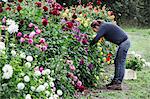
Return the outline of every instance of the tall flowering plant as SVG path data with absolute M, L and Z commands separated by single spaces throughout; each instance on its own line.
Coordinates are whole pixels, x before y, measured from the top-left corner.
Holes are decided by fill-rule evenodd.
M 92 30 L 89 25 L 91 21 L 95 19 L 97 15 L 101 15 L 102 12 L 102 18 L 108 19 L 108 12 L 103 8 L 104 11 L 98 11 L 98 14 L 91 5 L 84 7 L 80 6 L 76 7 L 64 8 L 53 0 L 42 1 L 34 0 L 19 0 L 11 3 L 5 2 L 1 8 L 4 11 L 1 11 L 2 15 L 0 18 L 2 19 L 1 24 L 2 33 L 0 32 L 1 35 L 3 35 L 3 41 L 0 42 L 0 57 L 2 60 L 0 63 L 1 76 L 2 90 L 2 96 L 6 98 L 15 98 L 17 97 L 29 99 L 33 98 L 49 98 L 56 99 L 61 97 L 65 98 L 74 96 L 75 91 L 83 92 L 87 88 L 92 86 L 96 84 L 103 76 L 100 77 L 100 73 L 103 73 L 103 66 L 113 63 L 113 59 L 112 54 L 114 50 L 114 46 L 103 39 L 101 39 L 97 45 L 91 48 L 89 46 L 89 42 L 93 37 L 94 34 Z M 83 8 L 80 12 L 80 8 Z
M 115 46 L 104 40 L 103 38 L 99 40 L 98 44 L 95 46 L 91 48 L 88 46 L 89 42 L 95 35 L 92 30 L 89 24 L 91 24 L 91 21 L 96 19 L 98 16 L 106 21 L 111 21 L 116 22 L 114 21 L 114 17 L 112 18 L 108 18 L 113 15 L 110 14 L 111 11 L 106 11 L 105 7 L 104 7 L 101 9 L 92 7 L 92 6 L 90 3 L 87 7 L 79 6 L 75 7 L 71 7 L 71 9 L 66 8 L 61 14 L 62 18 L 61 22 L 63 31 L 69 31 L 70 35 L 68 39 L 68 46 L 66 46 L 68 50 L 67 49 L 69 59 L 76 62 L 75 63 L 76 65 L 75 66 L 76 70 L 74 71 L 78 78 L 81 78 L 81 80 L 85 86 L 89 86 L 88 87 L 96 84 L 97 83 L 98 83 L 100 72 L 101 74 L 104 70 L 103 71 L 103 66 L 114 63 L 113 58 L 113 54 L 111 53 L 114 53 Z

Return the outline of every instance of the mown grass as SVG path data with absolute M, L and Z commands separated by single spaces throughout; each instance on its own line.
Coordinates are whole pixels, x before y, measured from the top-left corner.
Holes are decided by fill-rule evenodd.
M 97 93 L 93 96 L 89 96 L 88 98 L 82 97 L 82 99 L 150 99 L 150 68 L 146 67 L 148 68 L 145 68 L 141 71 L 137 71 L 137 79 L 135 80 L 127 80 L 123 82 L 126 83 L 129 88 L 129 90 L 125 91 L 109 91 L 99 92 Z M 128 32 L 129 37 L 131 40 L 131 46 L 130 51 L 134 51 L 140 54 L 148 61 L 150 61 L 150 29 L 145 29 L 129 28 L 124 28 L 125 31 Z M 112 72 L 111 70 L 110 72 Z
M 128 85 L 129 89 L 130 90 L 124 91 L 114 91 L 99 93 L 98 94 L 99 99 L 150 99 L 150 68 L 146 68 L 141 71 L 138 71 L 137 74 L 138 79 L 134 80 L 128 80 L 123 82 L 126 83 Z
M 150 29 L 144 29 L 130 28 L 125 28 L 125 30 L 128 34 L 130 39 L 131 39 L 131 46 L 130 51 L 134 51 L 140 54 L 148 61 L 150 61 Z

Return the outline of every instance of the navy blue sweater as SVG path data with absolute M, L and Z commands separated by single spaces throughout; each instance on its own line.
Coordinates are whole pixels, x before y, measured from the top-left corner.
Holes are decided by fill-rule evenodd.
M 92 41 L 90 44 L 91 45 L 93 45 L 98 42 L 101 37 L 104 37 L 106 40 L 118 45 L 119 45 L 124 41 L 128 39 L 128 37 L 126 33 L 117 25 L 113 24 L 109 22 L 105 22 L 103 23 L 102 23 L 98 32 L 96 36 Z

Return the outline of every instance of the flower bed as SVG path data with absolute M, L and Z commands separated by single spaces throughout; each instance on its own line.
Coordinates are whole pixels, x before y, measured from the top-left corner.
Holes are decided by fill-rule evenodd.
M 109 21 L 115 22 L 111 11 L 106 11 L 105 6 L 101 9 L 95 8 L 90 4 L 86 7 L 79 6 L 77 7 L 64 8 L 56 2 L 51 2 L 50 0 L 41 2 L 37 0 L 20 0 L 11 3 L 5 2 L 1 3 L 0 9 L 1 16 L 0 17 L 2 20 L 0 23 L 2 31 L 0 34 L 1 35 L 0 50 L 0 60 L 1 58 L 0 67 L 0 81 L 2 85 L 1 90 L 1 96 L 5 98 L 16 98 L 20 97 L 20 99 L 24 98 L 29 99 L 34 98 L 32 99 L 41 98 L 48 99 L 53 99 L 61 97 L 73 97 L 75 92 L 78 91 L 83 92 L 87 88 L 96 86 L 100 79 L 103 79 L 103 73 L 104 71 L 103 66 L 113 63 L 113 53 L 115 46 L 109 43 L 103 39 L 100 40 L 98 44 L 91 48 L 88 46 L 89 42 L 95 35 L 90 27 L 90 24 L 94 19 L 99 18 Z

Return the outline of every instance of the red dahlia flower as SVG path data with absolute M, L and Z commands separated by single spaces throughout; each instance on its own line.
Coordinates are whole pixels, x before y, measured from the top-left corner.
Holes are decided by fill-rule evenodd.
M 82 85 L 83 86 L 79 86 L 78 88 L 80 92 L 83 92 L 85 89 L 86 88 Z
M 0 7 L 0 13 L 4 12 L 3 11 L 2 7 L 1 9 Z
M 111 57 L 113 55 L 110 53 L 109 52 L 108 57 Z
M 22 2 L 24 0 L 18 0 L 18 2 Z
M 82 14 L 82 12 L 79 12 L 79 14 Z
M 49 13 L 55 15 L 60 15 L 60 14 L 59 10 L 53 10 Z
M 68 28 L 72 28 L 73 27 L 73 23 L 71 22 L 67 22 L 66 24 Z
M 19 23 L 19 25 L 23 25 L 24 24 L 24 20 L 21 20 Z
M 67 77 L 72 78 L 74 77 L 74 74 L 73 73 L 69 73 L 68 72 Z
M 17 7 L 17 8 L 18 13 L 21 9 L 22 11 L 22 8 L 19 4 Z
M 4 8 L 8 11 L 10 11 L 12 9 L 9 7 Z
M 107 59 L 107 62 L 111 60 L 110 57 L 107 57 L 106 61 Z
M 47 26 L 48 22 L 48 20 L 44 18 L 43 20 L 42 18 L 42 24 L 45 26 Z
M 48 11 L 48 7 L 46 6 L 44 6 L 43 9 L 45 12 Z
M 85 88 L 82 84 L 81 86 L 75 86 L 75 88 L 79 90 L 81 92 L 82 92 L 86 89 Z
M 34 3 L 38 6 L 36 7 L 41 7 L 42 5 L 42 3 L 40 2 L 36 2 Z
M 56 4 L 56 9 L 58 9 L 60 11 L 64 10 L 63 9 L 63 8 L 60 4 L 56 3 L 55 6 Z
M 97 0 L 97 5 L 100 5 L 101 3 L 101 1 L 99 0 Z
M 88 44 L 88 40 L 84 38 L 82 41 L 83 44 Z

